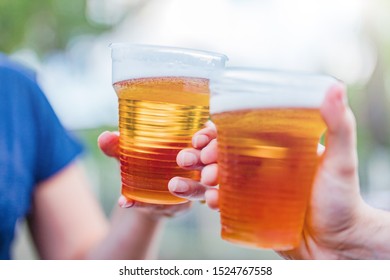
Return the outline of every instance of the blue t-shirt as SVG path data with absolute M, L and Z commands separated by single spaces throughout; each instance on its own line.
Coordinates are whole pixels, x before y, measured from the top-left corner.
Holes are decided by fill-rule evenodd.
M 11 258 L 10 250 L 17 221 L 27 215 L 31 209 L 32 196 L 35 186 L 56 173 L 72 161 L 82 150 L 81 145 L 64 129 L 47 100 L 42 91 L 37 84 L 33 73 L 8 59 L 0 53 L 0 259 L 7 259 Z

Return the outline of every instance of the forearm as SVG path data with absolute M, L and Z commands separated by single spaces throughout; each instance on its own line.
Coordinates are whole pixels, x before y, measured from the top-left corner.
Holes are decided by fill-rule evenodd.
M 156 259 L 158 251 L 158 243 L 160 236 L 161 228 L 164 222 L 164 218 L 136 209 L 124 209 L 118 207 L 113 214 L 110 228 L 104 240 L 87 253 L 86 258 L 91 259 Z

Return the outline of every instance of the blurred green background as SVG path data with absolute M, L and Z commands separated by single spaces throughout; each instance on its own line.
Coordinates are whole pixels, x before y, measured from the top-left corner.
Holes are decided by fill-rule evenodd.
M 202 49 L 224 53 L 230 58 L 229 66 L 243 65 L 267 68 L 318 72 L 333 75 L 343 81 L 348 88 L 349 101 L 357 120 L 359 168 L 363 196 L 369 203 L 382 208 L 390 208 L 390 150 L 389 99 L 390 63 L 390 2 L 383 0 L 327 0 L 312 1 L 306 0 L 276 0 L 272 1 L 240 0 L 63 0 L 0 0 L 0 50 L 36 70 L 38 78 L 50 101 L 64 124 L 84 142 L 87 150 L 83 160 L 96 194 L 108 215 L 116 203 L 120 190 L 118 162 L 102 155 L 96 144 L 97 137 L 103 130 L 117 130 L 117 102 L 115 94 L 111 87 L 111 69 L 109 44 L 113 42 L 128 42 L 167 45 Z M 191 212 L 176 219 L 169 220 L 162 239 L 160 259 L 274 259 L 280 258 L 271 251 L 250 249 L 232 245 L 219 238 L 219 215 L 201 204 L 195 203 Z M 15 244 L 15 257 L 21 259 L 37 258 L 22 220 L 18 238 Z

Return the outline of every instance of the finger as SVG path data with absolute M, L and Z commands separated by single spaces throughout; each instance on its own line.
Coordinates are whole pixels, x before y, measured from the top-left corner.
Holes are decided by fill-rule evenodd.
M 202 163 L 206 165 L 209 164 L 218 162 L 217 161 L 217 139 L 212 139 L 209 144 L 201 150 L 200 158 Z
M 194 148 L 201 149 L 205 147 L 209 142 L 217 137 L 217 134 L 216 129 L 213 123 L 209 121 L 206 125 L 206 127 L 202 129 L 195 133 L 192 139 L 192 144 Z
M 209 188 L 205 193 L 205 197 L 206 203 L 210 209 L 217 210 L 219 209 L 218 198 L 219 200 L 219 190 L 215 188 Z
M 201 172 L 201 183 L 208 186 L 213 186 L 217 185 L 218 177 L 218 166 L 215 162 L 214 164 L 211 164 L 204 167 Z
M 184 149 L 179 152 L 176 158 L 176 161 L 178 165 L 182 168 L 186 169 L 197 170 L 201 169 L 203 166 L 203 164 L 200 159 L 200 151 L 196 149 L 188 148 L 189 149 Z
M 326 167 L 334 172 L 345 174 L 355 173 L 357 168 L 356 139 L 356 125 L 354 115 L 347 105 L 345 88 L 341 85 L 338 85 L 333 87 L 329 90 L 321 107 L 321 114 L 327 126 L 326 149 L 324 156 L 323 163 Z
M 111 157 L 119 158 L 119 135 L 117 132 L 113 132 L 105 131 L 98 137 L 98 145 L 103 152 L 104 153 L 108 156 Z
M 187 178 L 175 177 L 169 181 L 168 186 L 169 191 L 173 194 L 179 197 L 184 198 L 191 200 L 203 200 L 206 198 L 204 197 L 206 189 L 208 188 L 199 182 Z
M 192 201 L 188 201 L 180 204 L 171 205 L 161 204 L 153 204 L 136 201 L 133 207 L 139 211 L 146 213 L 152 217 L 158 219 L 162 217 L 172 217 L 177 216 L 189 210 L 191 206 Z

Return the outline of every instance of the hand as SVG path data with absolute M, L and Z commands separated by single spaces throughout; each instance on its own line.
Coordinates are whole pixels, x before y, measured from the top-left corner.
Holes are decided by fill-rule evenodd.
M 172 217 L 177 215 L 188 210 L 191 205 L 191 202 L 188 202 L 176 205 L 164 205 L 143 203 L 138 201 L 132 200 L 128 200 L 123 196 L 121 196 L 118 201 L 119 206 L 123 208 L 136 208 L 140 211 L 144 213 L 152 214 L 153 218 L 166 217 Z M 107 156 L 115 158 L 119 160 L 119 132 L 114 132 L 104 131 L 98 138 L 98 144 L 100 148 Z
M 200 182 L 186 178 L 176 177 L 171 179 L 168 185 L 169 190 L 176 196 L 189 199 L 200 199 L 205 200 L 208 206 L 212 209 L 218 209 L 218 188 L 216 187 L 218 175 L 217 156 L 217 134 L 216 129 L 213 123 L 210 121 L 206 123 L 206 127 L 195 133 L 192 139 L 192 146 L 195 148 L 190 148 L 184 149 L 177 154 L 177 164 L 184 169 L 201 170 L 201 177 Z
M 329 90 L 320 110 L 323 118 L 328 128 L 326 149 L 322 156 L 322 162 L 317 173 L 315 180 L 302 235 L 302 243 L 296 248 L 290 251 L 278 252 L 281 256 L 291 259 L 323 259 L 358 258 L 366 257 L 360 248 L 368 236 L 367 213 L 372 212 L 362 199 L 359 192 L 359 183 L 357 169 L 356 138 L 355 120 L 352 112 L 346 103 L 346 97 L 345 90 L 340 84 Z M 182 150 L 177 157 L 177 163 L 184 169 L 202 169 L 200 182 L 176 177 L 169 182 L 169 190 L 178 196 L 190 198 L 194 193 L 198 196 L 203 193 L 207 203 L 214 210 L 218 205 L 218 189 L 209 187 L 217 184 L 217 160 L 216 131 L 215 126 L 209 125 L 195 134 L 192 143 L 194 148 Z

